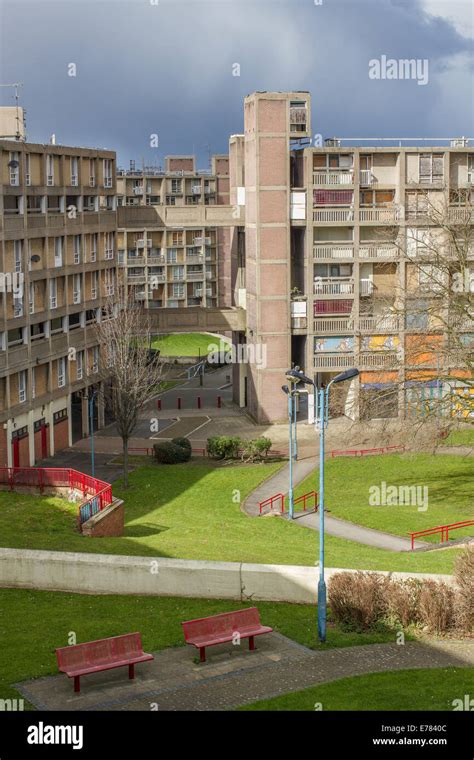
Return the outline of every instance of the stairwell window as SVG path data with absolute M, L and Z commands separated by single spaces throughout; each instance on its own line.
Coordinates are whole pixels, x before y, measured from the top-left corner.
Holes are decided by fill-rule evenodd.
M 79 183 L 78 178 L 78 158 L 74 156 L 70 158 L 71 170 L 71 186 L 78 186 Z
M 20 175 L 19 164 L 19 152 L 10 152 L 9 157 L 10 181 L 10 186 L 19 186 L 19 179 Z
M 78 351 L 76 354 L 76 380 L 83 380 L 84 370 L 84 351 Z
M 23 370 L 18 373 L 18 395 L 19 403 L 24 403 L 27 398 L 27 370 Z
M 47 186 L 54 186 L 54 159 L 52 155 L 47 155 L 46 160 Z
M 80 264 L 81 262 L 82 244 L 81 235 L 74 235 L 74 264 Z
M 422 153 L 419 157 L 419 179 L 421 184 L 431 184 L 443 181 L 444 173 L 444 154 L 438 154 Z
M 57 380 L 58 388 L 65 387 L 66 383 L 66 361 L 65 357 L 62 357 L 57 360 Z
M 14 240 L 14 255 L 15 269 L 15 273 L 22 273 L 22 240 Z
M 57 278 L 51 278 L 49 283 L 50 299 L 50 309 L 57 309 Z
M 63 263 L 63 258 L 64 238 L 62 237 L 55 238 L 54 262 L 54 267 L 62 267 Z

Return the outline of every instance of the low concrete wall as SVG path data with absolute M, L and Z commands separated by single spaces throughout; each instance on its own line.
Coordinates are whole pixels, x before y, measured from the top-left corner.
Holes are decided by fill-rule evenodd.
M 312 604 L 316 602 L 319 573 L 317 567 L 281 565 L 267 565 L 125 556 L 9 549 L 0 549 L 0 587 L 26 588 L 96 594 L 120 594 L 216 598 L 242 600 L 265 600 Z M 399 573 L 392 573 L 392 577 L 411 577 L 441 579 L 451 584 L 452 576 Z M 343 570 L 333 568 L 326 570 L 326 579 Z

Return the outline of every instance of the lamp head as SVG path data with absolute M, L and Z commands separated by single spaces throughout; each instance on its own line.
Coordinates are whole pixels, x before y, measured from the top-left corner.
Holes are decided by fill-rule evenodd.
M 289 388 L 288 385 L 285 385 L 281 386 L 282 391 L 286 394 L 290 393 L 289 392 Z
M 286 379 L 290 385 L 295 385 L 300 382 L 310 385 L 314 385 L 314 382 L 309 378 L 302 372 L 298 370 L 288 370 L 286 373 Z
M 351 368 L 342 373 L 339 374 L 330 382 L 335 383 L 343 382 L 359 375 L 359 370 L 355 368 Z

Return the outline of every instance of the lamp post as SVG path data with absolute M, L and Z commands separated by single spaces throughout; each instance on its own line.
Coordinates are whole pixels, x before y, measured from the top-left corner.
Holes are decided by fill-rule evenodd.
M 324 537 L 325 495 L 325 429 L 328 424 L 329 416 L 328 412 L 329 390 L 331 385 L 351 379 L 360 373 L 357 369 L 353 368 L 339 374 L 330 381 L 326 387 L 317 389 L 315 382 L 299 371 L 291 370 L 285 375 L 290 382 L 290 375 L 293 383 L 301 382 L 314 386 L 315 398 L 318 402 L 315 412 L 315 424 L 319 424 L 320 463 L 319 470 L 319 569 L 318 596 L 318 638 L 321 643 L 326 642 L 327 604 L 327 592 L 324 571 L 325 544 Z
M 286 385 L 282 385 L 282 391 L 287 394 L 288 400 L 289 437 L 289 491 L 288 495 L 289 499 L 289 520 L 293 519 L 294 513 L 293 477 L 294 442 L 294 438 L 296 441 L 296 421 L 293 409 L 294 405 L 294 388 L 290 383 L 290 386 Z
M 97 390 L 90 389 L 88 401 L 89 411 L 89 422 L 91 441 L 91 474 L 94 479 L 95 476 L 95 463 L 94 440 L 94 422 L 93 413 L 94 401 L 97 394 Z

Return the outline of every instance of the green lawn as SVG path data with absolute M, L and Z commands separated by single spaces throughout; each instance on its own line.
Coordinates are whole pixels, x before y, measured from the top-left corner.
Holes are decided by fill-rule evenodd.
M 443 445 L 450 446 L 474 446 L 474 425 L 470 428 L 462 428 L 451 431 L 447 438 L 442 441 Z
M 120 487 L 120 480 L 113 485 L 114 494 L 125 499 L 125 535 L 115 538 L 85 538 L 78 534 L 76 528 L 77 507 L 61 500 L 0 492 L 0 545 L 9 547 L 213 560 L 283 564 L 313 565 L 318 557 L 318 533 L 277 517 L 251 518 L 241 511 L 238 496 L 242 500 L 262 481 L 282 466 L 277 463 L 215 467 L 204 462 L 169 466 L 150 465 L 138 468 L 130 474 L 130 487 L 126 490 Z M 392 552 L 362 545 L 327 535 L 326 546 L 326 564 L 330 567 L 450 573 L 458 550 L 454 549 L 428 553 Z M 350 486 L 345 493 L 347 499 L 353 491 Z M 337 464 L 351 464 L 346 460 L 336 460 Z
M 227 339 L 223 338 L 221 339 L 213 335 L 205 333 L 181 333 L 158 336 L 153 339 L 152 343 L 152 347 L 161 351 L 162 356 L 196 356 L 206 357 L 209 351 L 208 346 L 213 345 L 219 346 L 221 340 L 227 344 Z
M 0 700 L 19 696 L 11 685 L 20 681 L 57 673 L 54 648 L 67 645 L 70 632 L 74 632 L 78 643 L 137 630 L 141 632 L 145 651 L 154 651 L 168 647 L 184 645 L 181 621 L 249 606 L 241 602 L 218 600 L 99 595 L 100 596 L 28 590 L 0 589 L 0 608 L 8 612 L 0 617 Z M 306 646 L 316 649 L 393 641 L 396 632 L 386 630 L 362 634 L 344 632 L 329 622 L 327 643 L 323 647 L 317 642 L 316 607 L 312 606 L 259 602 L 258 606 L 262 621 L 276 630 Z M 190 662 L 195 655 L 195 649 L 189 648 Z
M 394 454 L 359 458 L 341 458 L 329 459 L 326 464 L 325 481 L 326 507 L 333 516 L 369 527 L 404 536 L 409 532 L 474 518 L 474 498 L 473 494 L 474 460 L 456 456 L 434 456 L 427 454 Z M 413 505 L 371 505 L 369 499 L 377 494 L 368 490 L 373 486 L 379 487 L 382 496 L 382 482 L 389 486 L 420 487 L 415 493 L 418 501 Z M 297 488 L 297 496 L 315 488 L 319 475 L 315 473 Z M 457 530 L 451 534 L 453 538 L 474 534 L 474 525 L 469 528 Z M 427 511 L 419 510 L 418 506 L 425 507 L 423 486 L 427 486 Z M 438 543 L 440 536 L 430 536 L 426 539 Z
M 472 695 L 474 691 L 474 668 L 451 668 L 405 670 L 371 674 L 340 679 L 301 691 L 288 694 L 242 707 L 241 710 L 290 711 L 313 711 L 318 708 L 327 711 L 341 710 L 354 711 L 360 710 L 415 711 L 453 711 L 453 699 L 463 699 L 465 694 Z

